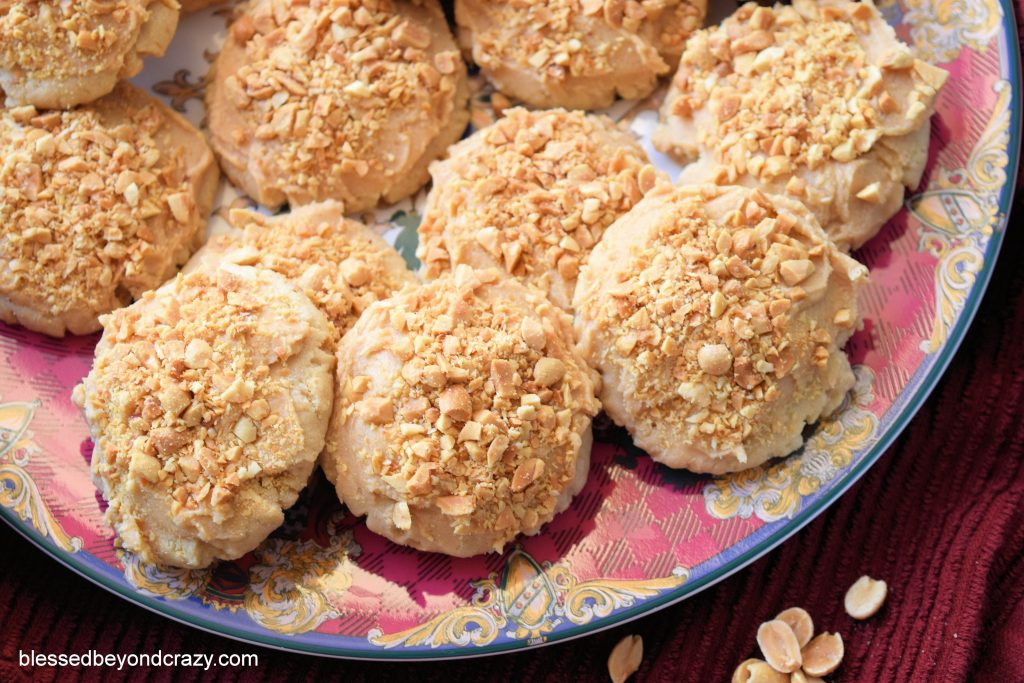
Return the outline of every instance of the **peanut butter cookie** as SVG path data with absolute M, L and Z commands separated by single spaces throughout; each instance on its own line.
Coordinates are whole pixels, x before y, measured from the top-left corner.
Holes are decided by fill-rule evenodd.
M 0 87 L 10 105 L 31 105 L 41 108 L 68 108 L 93 101 L 111 92 L 119 81 L 141 72 L 143 56 L 162 56 L 174 34 L 180 13 L 177 0 L 5 0 L 0 6 Z
M 569 317 L 539 294 L 495 270 L 474 270 L 462 264 L 439 279 L 370 306 L 339 344 L 335 408 L 321 465 L 343 501 L 356 515 L 367 515 L 367 527 L 399 544 L 464 557 L 500 550 L 520 533 L 535 534 L 582 489 L 588 473 L 591 417 L 600 409 L 594 394 L 596 377 L 576 351 Z
M 294 206 L 327 199 L 341 200 L 350 214 L 370 208 L 382 201 L 394 202 L 417 191 L 428 179 L 427 165 L 460 137 L 468 121 L 466 70 L 436 0 L 313 0 L 297 4 L 286 0 L 256 0 L 232 26 L 206 93 L 212 145 L 228 178 L 254 199 L 273 210 L 286 202 Z
M 707 185 L 672 188 L 662 185 L 610 228 L 582 272 L 576 294 L 577 330 L 585 357 L 603 373 L 602 403 L 609 416 L 632 433 L 635 444 L 661 463 L 698 472 L 719 473 L 748 469 L 801 447 L 804 427 L 836 409 L 855 380 L 842 346 L 859 325 L 857 292 L 867 276 L 867 269 L 838 250 L 825 235 L 810 212 L 797 201 L 747 188 Z
M 95 445 L 92 460 L 93 478 L 109 505 L 106 515 L 124 547 L 147 562 L 193 568 L 204 567 L 218 559 L 234 559 L 253 549 L 283 521 L 283 514 L 306 485 L 321 450 L 332 404 L 333 331 L 326 317 L 283 277 L 269 270 L 227 264 L 216 270 L 201 270 L 178 277 L 134 304 L 103 317 L 104 330 L 90 374 L 73 391 L 74 402 L 83 408 Z
M 563 107 L 571 109 L 595 109 L 609 106 L 617 95 L 626 98 L 641 98 L 651 94 L 659 77 L 674 68 L 688 36 L 700 27 L 706 12 L 707 0 L 456 0 L 456 14 L 460 42 L 490 81 L 503 93 L 536 107 Z
M 30 105 L 0 110 L 0 259 L 7 265 L 0 274 L 0 320 L 54 336 L 89 333 L 100 329 L 99 315 L 125 305 L 169 279 L 202 242 L 218 179 L 216 164 L 203 136 L 183 118 L 135 87 L 122 83 L 110 94 L 93 103 L 68 111 L 39 111 Z
M 434 278 L 462 263 L 479 268 L 497 267 L 545 291 L 556 305 L 570 309 L 579 269 L 609 224 L 630 209 L 663 175 L 654 170 L 636 139 L 603 116 L 560 110 L 533 112 L 515 107 L 507 116 L 452 147 L 446 160 L 431 164 L 433 183 L 419 229 L 420 243 L 418 251 L 425 278 Z
M 720 184 L 753 186 L 799 199 L 812 210 L 827 234 L 843 249 L 856 248 L 872 237 L 901 207 L 905 189 L 919 184 L 927 158 L 930 120 L 938 93 L 949 74 L 914 57 L 912 50 L 900 41 L 870 0 L 864 2 L 796 0 L 791 6 L 760 7 L 749 2 L 718 27 L 699 32 L 689 40 L 661 112 L 661 124 L 653 136 L 654 146 L 682 160 L 694 162 L 682 172 L 679 183 L 715 182 Z

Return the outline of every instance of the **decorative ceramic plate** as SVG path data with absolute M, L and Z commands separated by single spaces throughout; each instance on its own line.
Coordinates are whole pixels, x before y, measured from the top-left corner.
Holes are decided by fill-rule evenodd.
M 61 563 L 125 598 L 176 620 L 238 639 L 300 652 L 378 659 L 457 657 L 509 651 L 575 637 L 626 621 L 684 599 L 752 562 L 812 520 L 872 465 L 912 417 L 946 367 L 975 313 L 995 262 L 1010 206 L 1020 138 L 1021 90 L 1018 46 L 1010 0 L 885 0 L 882 12 L 921 56 L 952 74 L 938 101 L 926 179 L 884 231 L 856 255 L 872 269 L 864 299 L 865 327 L 847 346 L 858 375 L 856 386 L 837 416 L 816 426 L 800 453 L 741 474 L 720 477 L 698 476 L 657 466 L 607 421 L 598 420 L 589 483 L 567 512 L 504 554 L 458 560 L 397 546 L 372 533 L 339 505 L 330 486 L 319 475 L 276 533 L 246 557 L 202 572 L 149 567 L 116 548 L 88 469 L 91 447 L 84 421 L 70 399 L 71 389 L 89 369 L 96 336 L 54 340 L 0 324 L 0 515 Z M 185 18 L 165 59 L 148 61 L 139 82 L 200 124 L 204 76 L 225 32 L 230 10 L 220 8 Z M 421 195 L 368 218 L 412 263 Z M 610 112 L 646 139 L 656 121 L 650 103 L 621 103 Z M 473 123 L 480 127 L 491 120 L 486 87 L 474 97 Z M 222 188 L 214 229 L 230 206 L 247 203 L 233 189 Z M 673 173 L 678 170 L 648 147 L 656 164 Z

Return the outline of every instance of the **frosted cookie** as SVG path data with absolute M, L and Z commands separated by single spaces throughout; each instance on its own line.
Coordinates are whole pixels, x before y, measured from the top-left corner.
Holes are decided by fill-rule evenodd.
M 147 562 L 193 568 L 204 567 L 217 559 L 234 559 L 254 548 L 283 521 L 283 510 L 290 507 L 306 484 L 322 447 L 332 404 L 332 328 L 324 315 L 283 277 L 268 270 L 229 265 L 216 270 L 202 270 L 179 277 L 129 307 L 104 317 L 104 329 L 91 372 L 73 392 L 73 401 L 83 409 L 95 444 L 92 460 L 93 478 L 109 505 L 107 517 L 125 547 Z
M 857 293 L 866 279 L 867 269 L 837 249 L 827 238 L 812 214 L 798 201 L 746 188 L 706 186 L 660 187 L 608 230 L 581 275 L 576 294 L 577 330 L 585 358 L 603 373 L 602 403 L 610 418 L 630 431 L 636 445 L 664 464 L 697 472 L 722 473 L 747 469 L 801 447 L 803 428 L 836 409 L 855 380 L 842 346 L 859 325 Z
M 251 211 L 236 209 L 229 214 L 230 223 L 239 232 L 212 238 L 189 264 L 189 270 L 211 263 L 233 263 L 271 269 L 292 281 L 330 320 L 340 335 L 348 331 L 362 312 L 373 302 L 390 296 L 405 286 L 418 281 L 399 254 L 378 235 L 362 223 L 345 218 L 341 203 L 328 201 L 298 208 L 286 214 L 270 217 Z
M 533 534 L 567 506 L 586 481 L 591 443 L 590 423 L 599 406 L 594 394 L 596 377 L 576 351 L 569 317 L 532 290 L 494 270 L 476 271 L 461 265 L 452 274 L 371 305 L 339 345 L 336 402 L 321 464 L 341 499 L 355 515 L 365 515 L 368 528 L 402 545 L 464 557 L 500 550 L 520 533 Z
M 111 95 L 73 110 L 40 112 L 30 105 L 0 110 L 0 260 L 7 266 L 0 273 L 0 320 L 54 336 L 94 332 L 100 328 L 99 315 L 124 305 L 170 278 L 202 242 L 218 178 L 216 165 L 202 135 L 183 118 L 137 88 L 122 83 Z
M 706 10 L 707 0 L 661 0 L 655 3 L 618 0 L 456 0 L 456 14 L 460 43 L 487 77 L 502 92 L 536 107 L 562 107 L 574 109 L 594 109 L 609 106 L 617 95 L 624 98 L 643 98 L 652 92 L 659 76 L 668 73 L 675 65 L 689 35 L 701 26 Z
M 660 177 L 636 140 L 606 117 L 559 110 L 536 112 L 518 108 L 509 110 L 507 116 L 451 148 L 447 159 L 430 165 L 433 181 L 419 229 L 419 254 L 425 277 L 434 278 L 461 263 L 479 268 L 498 267 L 543 290 L 559 307 L 570 308 L 578 271 L 608 225 L 638 202 Z
M 813 211 L 829 236 L 843 249 L 856 248 L 872 237 L 900 209 L 905 189 L 918 186 L 927 160 L 930 117 L 947 72 L 916 59 L 870 2 L 796 0 L 792 6 L 761 7 L 749 2 L 718 27 L 697 33 L 690 39 L 661 111 L 661 124 L 653 136 L 654 146 L 684 161 L 695 161 L 681 175 L 679 183 L 702 182 L 755 186 L 799 199 Z
M 427 165 L 460 137 L 468 121 L 466 72 L 437 1 L 381 0 L 372 3 L 353 0 L 313 0 L 307 4 L 282 0 L 256 0 L 232 26 L 206 93 L 212 145 L 228 178 L 260 203 L 274 209 L 287 202 L 293 206 L 326 199 L 342 200 L 349 214 L 371 208 L 381 201 L 394 202 L 417 191 L 428 179 Z
M 6 0 L 0 7 L 0 87 L 10 106 L 29 104 L 41 108 L 67 108 L 90 102 L 111 92 L 119 80 L 130 78 L 142 70 L 142 58 L 149 55 L 162 56 L 173 36 L 179 16 L 178 2 L 171 0 Z

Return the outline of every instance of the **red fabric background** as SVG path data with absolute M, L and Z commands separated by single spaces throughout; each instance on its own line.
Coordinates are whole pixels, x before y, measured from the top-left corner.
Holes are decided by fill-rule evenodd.
M 646 651 L 637 681 L 727 681 L 737 663 L 756 654 L 756 626 L 785 607 L 799 604 L 810 611 L 818 629 L 839 630 L 846 641 L 846 658 L 832 681 L 1024 681 L 1024 353 L 1024 229 L 1010 229 L 988 294 L 970 333 L 939 386 L 905 433 L 869 473 L 829 510 L 783 546 L 735 576 L 674 607 L 604 633 L 526 653 L 457 662 L 406 664 L 358 663 L 287 654 L 238 643 L 179 625 L 121 600 L 58 565 L 6 526 L 0 523 L 0 681 L 41 680 L 196 680 L 205 676 L 196 670 L 22 669 L 18 664 L 18 650 L 54 653 L 99 652 L 259 653 L 259 668 L 212 672 L 204 677 L 225 680 L 274 680 L 285 677 L 311 681 L 340 677 L 348 681 L 557 680 L 607 680 L 605 662 L 610 649 L 624 634 L 641 633 Z M 855 623 L 843 613 L 842 598 L 846 588 L 864 572 L 889 583 L 891 596 L 882 611 L 868 622 Z M 1020 200 L 1014 215 L 1024 215 Z

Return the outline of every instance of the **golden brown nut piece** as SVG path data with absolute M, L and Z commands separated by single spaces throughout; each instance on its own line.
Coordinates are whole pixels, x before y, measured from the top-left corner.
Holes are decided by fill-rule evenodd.
M 479 268 L 498 267 L 546 292 L 554 303 L 569 310 L 578 272 L 609 224 L 633 207 L 660 177 L 636 140 L 607 117 L 560 110 L 533 112 L 518 108 L 508 111 L 507 116 L 451 148 L 448 159 L 431 164 L 433 183 L 419 229 L 420 241 L 418 252 L 426 278 L 434 278 L 461 263 Z
M 303 291 L 330 320 L 340 336 L 347 332 L 366 308 L 375 301 L 387 298 L 407 285 L 419 282 L 399 254 L 378 235 L 362 223 L 346 218 L 339 202 L 327 201 L 297 208 L 289 213 L 271 217 L 241 209 L 231 211 L 229 219 L 236 232 L 213 237 L 188 264 L 186 271 L 222 263 L 233 263 L 270 269 L 284 276 Z
M 207 97 L 211 143 L 228 178 L 260 203 L 274 209 L 287 202 L 294 206 L 326 199 L 342 200 L 348 212 L 364 211 L 381 201 L 394 202 L 417 191 L 428 179 L 427 165 L 461 136 L 468 120 L 466 71 L 436 0 L 382 0 L 372 3 L 349 0 L 313 0 L 307 4 L 284 0 L 256 0 L 233 25 L 215 66 Z
M 171 277 L 202 242 L 218 179 L 216 164 L 203 136 L 186 120 L 140 90 L 122 83 L 108 96 L 73 110 L 41 112 L 30 106 L 0 110 L 0 260 L 9 265 L 0 272 L 0 320 L 54 336 L 94 332 L 101 327 L 97 316 L 123 306 Z
M 594 395 L 596 376 L 576 351 L 569 317 L 534 291 L 492 269 L 480 271 L 459 265 L 453 273 L 370 306 L 338 346 L 336 403 L 321 464 L 352 513 L 367 516 L 367 527 L 397 543 L 462 557 L 500 550 L 520 533 L 535 534 L 582 489 L 588 472 L 591 418 L 600 408 Z
M 178 4 L 173 0 L 7 0 L 0 7 L 0 88 L 11 105 L 29 104 L 41 108 L 67 108 L 90 102 L 111 92 L 119 80 L 132 77 L 142 69 L 142 57 L 150 55 L 161 56 L 173 37 L 179 16 Z
M 576 293 L 577 330 L 585 357 L 603 373 L 602 403 L 609 416 L 629 430 L 637 446 L 670 467 L 713 473 L 743 470 L 789 453 L 802 445 L 802 428 L 836 409 L 855 380 L 841 347 L 859 324 L 857 294 L 868 270 L 838 250 L 827 238 L 812 215 L 800 202 L 739 187 L 661 185 L 608 230 L 581 274 Z
M 109 505 L 107 518 L 126 548 L 147 562 L 194 568 L 207 566 L 216 559 L 234 559 L 254 548 L 283 521 L 283 510 L 291 506 L 308 480 L 322 446 L 332 404 L 333 331 L 325 316 L 283 277 L 268 270 L 230 265 L 180 276 L 129 307 L 104 317 L 104 329 L 91 372 L 73 392 L 73 399 L 84 411 L 95 446 L 92 462 L 93 477 Z
M 688 36 L 701 26 L 706 10 L 706 0 L 664 0 L 652 1 L 615 0 L 457 0 L 456 11 L 460 42 L 492 83 L 504 93 L 536 107 L 562 107 L 574 109 L 594 109 L 609 106 L 616 96 L 641 99 L 652 92 L 659 76 L 669 72 L 676 63 Z
M 697 33 L 690 39 L 661 111 L 661 124 L 652 138 L 656 147 L 684 161 L 694 161 L 680 176 L 679 183 L 711 182 L 755 186 L 799 199 L 813 211 L 828 235 L 844 250 L 858 247 L 872 237 L 901 207 L 905 187 L 912 188 L 919 184 L 927 158 L 930 115 L 948 72 L 916 59 L 870 2 L 796 0 L 792 6 L 761 7 L 748 2 L 720 26 Z

